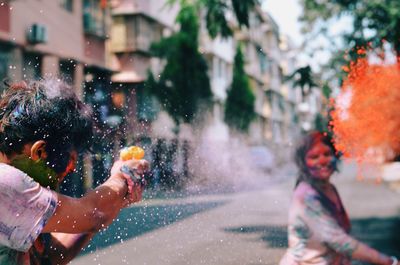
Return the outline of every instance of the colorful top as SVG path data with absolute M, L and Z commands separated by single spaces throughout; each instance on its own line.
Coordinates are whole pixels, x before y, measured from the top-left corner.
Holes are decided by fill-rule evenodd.
M 33 245 L 35 241 L 39 236 L 45 225 L 49 219 L 54 213 L 57 205 L 57 197 L 56 193 L 48 189 L 44 188 L 23 172 L 7 164 L 0 163 L 0 260 L 0 264 L 4 265 L 19 264 L 27 265 L 28 264 L 36 264 L 35 262 L 38 250 Z M 41 242 L 35 242 L 36 245 Z
M 357 247 L 358 241 L 353 238 L 349 235 L 350 229 L 350 222 L 339 196 L 333 185 L 332 187 L 337 197 L 337 203 L 333 202 L 323 193 L 308 183 L 302 181 L 295 190 L 289 211 L 289 222 L 288 229 L 289 247 L 285 255 L 279 265 L 349 265 L 352 254 Z

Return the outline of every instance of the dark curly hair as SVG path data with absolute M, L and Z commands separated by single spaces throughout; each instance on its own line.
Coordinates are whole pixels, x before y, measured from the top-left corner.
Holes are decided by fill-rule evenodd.
M 85 104 L 78 99 L 73 89 L 64 82 L 58 79 L 45 79 L 47 80 L 34 81 L 27 83 L 23 82 L 12 84 L 4 91 L 0 101 L 0 151 L 6 155 L 17 154 L 22 152 L 25 144 L 34 142 L 40 140 L 46 141 L 47 161 L 50 166 L 58 173 L 63 172 L 66 168 L 70 158 L 70 154 L 72 150 L 83 152 L 90 150 L 92 144 L 93 134 L 91 111 Z
M 296 183 L 296 187 L 301 181 L 311 182 L 309 170 L 306 164 L 305 159 L 307 152 L 313 147 L 316 142 L 321 142 L 329 147 L 332 151 L 335 158 L 332 164 L 336 172 L 338 170 L 337 165 L 337 161 L 339 160 L 340 156 L 336 150 L 333 144 L 332 138 L 328 134 L 317 131 L 313 131 L 304 136 L 296 149 L 294 159 L 299 171 L 299 174 Z

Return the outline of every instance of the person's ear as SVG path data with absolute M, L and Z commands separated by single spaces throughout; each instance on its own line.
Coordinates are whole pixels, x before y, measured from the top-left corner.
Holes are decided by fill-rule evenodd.
M 47 157 L 46 146 L 46 142 L 43 140 L 38 140 L 40 141 L 36 141 L 32 146 L 30 152 L 30 156 L 33 161 L 35 161 L 40 160 L 38 159 L 45 160 Z

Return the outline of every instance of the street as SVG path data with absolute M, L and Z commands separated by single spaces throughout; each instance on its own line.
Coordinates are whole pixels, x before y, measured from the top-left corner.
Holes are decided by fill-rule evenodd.
M 269 181 L 256 188 L 242 192 L 183 197 L 171 199 L 156 199 L 146 200 L 122 212 L 117 221 L 107 230 L 96 237 L 86 251 L 71 263 L 76 265 L 85 264 L 160 264 L 164 265 L 203 264 L 211 265 L 232 264 L 242 265 L 269 264 L 277 264 L 287 245 L 286 223 L 287 212 L 294 181 L 294 175 L 281 181 Z M 352 220 L 354 236 L 388 254 L 400 256 L 400 194 L 388 189 L 386 184 L 378 185 L 372 182 L 358 182 L 355 177 L 355 170 L 353 166 L 347 166 L 343 173 L 333 177 Z

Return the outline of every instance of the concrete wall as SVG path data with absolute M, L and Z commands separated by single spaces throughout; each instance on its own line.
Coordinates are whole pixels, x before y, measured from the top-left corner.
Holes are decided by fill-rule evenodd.
M 120 14 L 133 14 L 142 13 L 154 18 L 161 23 L 168 27 L 174 28 L 175 24 L 175 19 L 176 15 L 179 10 L 178 6 L 171 7 L 166 5 L 166 0 L 120 0 L 115 3 L 113 10 L 113 15 Z
M 84 39 L 82 23 L 82 13 L 81 0 L 75 0 L 73 3 L 74 9 L 72 13 L 62 8 L 58 1 L 50 0 L 25 0 L 23 1 L 13 1 L 10 3 L 11 9 L 11 23 L 10 40 L 18 45 L 22 45 L 28 50 L 34 50 L 42 53 L 55 55 L 59 57 L 74 59 L 80 61 L 84 59 L 84 49 L 83 45 Z M 47 43 L 34 45 L 30 45 L 27 40 L 27 30 L 35 23 L 43 25 L 47 28 L 48 35 L 48 39 Z
M 100 66 L 105 67 L 106 65 L 105 54 L 106 56 L 106 49 L 105 40 L 101 38 L 91 35 L 85 35 L 84 48 L 84 60 L 87 64 Z
M 7 32 L 7 34 L 10 30 L 10 7 L 8 3 L 6 2 L 1 2 L 0 7 L 0 31 Z

